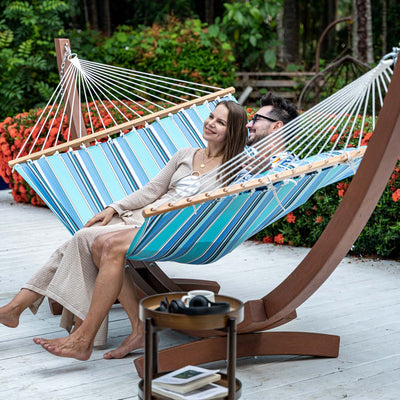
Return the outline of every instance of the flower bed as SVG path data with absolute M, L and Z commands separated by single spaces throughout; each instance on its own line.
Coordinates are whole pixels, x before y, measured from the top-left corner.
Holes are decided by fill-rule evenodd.
M 19 114 L 14 117 L 8 117 L 2 122 L 0 122 L 0 175 L 12 190 L 12 195 L 15 201 L 32 204 L 36 206 L 44 206 L 45 204 L 29 185 L 22 178 L 17 172 L 13 172 L 8 165 L 8 162 L 17 158 L 25 156 L 32 153 L 46 149 L 66 141 L 68 137 L 69 132 L 67 116 L 55 118 L 53 122 L 47 122 L 43 124 L 39 124 L 31 135 L 37 119 L 42 115 L 42 109 L 36 109 L 29 112 Z M 98 103 L 90 103 L 89 106 L 94 130 L 97 131 L 114 125 L 113 121 L 106 111 L 104 107 Z M 117 124 L 127 121 L 113 108 L 111 112 Z M 126 104 L 139 115 L 145 114 L 139 106 L 127 101 Z M 126 108 L 121 108 L 121 112 L 128 118 L 134 119 L 133 113 Z M 89 113 L 87 112 L 82 115 L 87 128 L 87 132 L 90 133 L 90 126 L 88 117 Z M 51 125 L 51 127 L 48 137 L 41 137 L 40 132 L 43 127 L 43 132 L 48 132 Z M 156 107 L 150 104 L 146 104 L 147 108 L 151 110 Z M 59 115 L 63 115 L 63 110 L 60 109 Z M 108 101 L 105 101 L 103 106 L 107 106 Z M 24 147 L 24 143 L 28 139 L 27 143 Z

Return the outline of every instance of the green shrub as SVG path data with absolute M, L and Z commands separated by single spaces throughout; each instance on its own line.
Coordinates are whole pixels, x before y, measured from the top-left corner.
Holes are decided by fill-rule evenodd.
M 74 34 L 79 43 L 77 50 L 75 44 L 73 50 L 78 52 L 82 58 L 135 70 L 221 87 L 227 87 L 233 85 L 235 78 L 234 59 L 230 44 L 221 41 L 214 32 L 210 32 L 207 25 L 196 19 L 189 19 L 185 21 L 180 21 L 173 17 L 169 17 L 163 24 L 155 23 L 150 27 L 146 26 L 139 26 L 136 30 L 128 26 L 119 26 L 111 37 L 102 39 L 93 35 L 89 39 L 97 44 L 92 46 L 87 46 L 81 36 L 87 33 Z
M 68 17 L 69 4 L 65 1 L 57 0 L 35 0 L 31 1 L 11 1 L 5 6 L 0 26 L 0 120 L 3 120 L 6 116 L 29 110 L 30 108 L 45 105 L 52 93 L 51 87 L 57 84 L 58 79 L 57 66 L 55 60 L 54 38 L 65 34 L 63 18 Z
M 236 1 L 223 3 L 226 10 L 222 19 L 217 18 L 214 25 L 210 26 L 210 30 L 217 35 L 224 41 L 228 41 L 233 44 L 233 48 L 235 57 L 240 69 L 249 71 L 270 69 L 274 69 L 276 65 L 276 52 L 279 42 L 277 38 L 276 27 L 278 13 L 282 8 L 282 0 L 265 1 L 261 0 L 257 0 L 245 1 Z
M 287 244 L 295 246 L 312 247 L 332 217 L 340 202 L 344 192 L 348 187 L 350 180 L 346 180 L 319 190 L 303 205 L 257 234 L 254 239 L 268 243 Z M 400 259 L 400 180 L 399 175 L 400 161 L 394 172 L 397 177 L 393 185 L 389 183 L 368 222 L 351 249 L 351 254 L 366 256 L 376 256 L 395 259 Z

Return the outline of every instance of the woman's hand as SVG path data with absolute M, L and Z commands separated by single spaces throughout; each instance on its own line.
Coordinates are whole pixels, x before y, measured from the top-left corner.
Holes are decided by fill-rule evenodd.
M 84 228 L 89 227 L 95 224 L 95 223 L 100 222 L 99 226 L 103 226 L 108 224 L 116 212 L 112 207 L 106 207 L 104 210 L 94 216 L 89 220 L 87 222 L 84 226 Z

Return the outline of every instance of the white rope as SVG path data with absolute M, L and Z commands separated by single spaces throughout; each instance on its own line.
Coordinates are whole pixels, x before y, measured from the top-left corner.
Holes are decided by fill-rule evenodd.
M 338 135 L 334 142 L 330 144 L 330 151 L 343 150 L 348 147 L 353 136 L 356 122 L 360 120 L 358 116 L 361 115 L 360 130 L 360 135 L 358 139 L 358 148 L 361 145 L 368 107 L 372 107 L 374 118 L 375 114 L 375 87 L 379 85 L 378 95 L 382 99 L 382 92 L 387 91 L 387 85 L 382 76 L 383 72 L 386 80 L 389 78 L 386 65 L 378 65 L 376 68 L 335 94 L 298 117 L 271 135 L 260 141 L 256 147 L 260 155 L 270 147 L 276 150 L 285 145 L 285 149 L 305 158 L 313 154 L 320 154 L 325 151 L 334 134 Z M 210 191 L 208 195 L 212 195 L 215 191 L 224 187 L 223 179 L 236 168 L 248 161 L 247 153 L 243 152 L 209 173 L 202 175 L 200 179 L 204 192 Z M 262 169 L 256 167 L 256 160 L 246 164 L 249 170 L 248 176 L 255 175 L 255 172 L 266 172 L 271 166 L 271 162 L 267 163 Z M 184 198 L 180 196 L 167 200 L 171 204 Z M 214 181 L 217 175 L 222 183 L 214 187 Z M 355 170 L 354 162 L 348 161 L 351 169 Z M 316 136 L 316 130 L 320 131 Z M 339 142 L 343 143 L 339 148 Z
M 108 66 L 80 59 L 73 55 L 68 55 L 70 65 L 64 73 L 60 82 L 30 134 L 28 140 L 32 140 L 32 135 L 41 123 L 40 129 L 31 146 L 29 154 L 33 151 L 45 125 L 49 123 L 49 129 L 42 145 L 43 150 L 47 145 L 50 132 L 54 126 L 56 117 L 61 116 L 56 139 L 56 145 L 61 134 L 62 124 L 66 114 L 66 107 L 61 111 L 61 104 L 70 102 L 73 110 L 77 102 L 87 114 L 90 131 L 94 133 L 96 128 L 93 123 L 94 112 L 99 116 L 105 114 L 117 125 L 115 114 L 128 122 L 129 118 L 123 112 L 124 108 L 137 116 L 142 115 L 132 107 L 140 107 L 146 112 L 152 112 L 148 105 L 152 105 L 157 109 L 163 108 L 158 102 L 175 105 L 175 101 L 186 102 L 190 98 L 197 98 L 202 94 L 218 88 L 196 83 L 189 83 L 182 80 L 116 67 Z M 350 143 L 358 116 L 362 110 L 358 147 L 360 147 L 365 126 L 367 113 L 372 114 L 372 125 L 375 126 L 376 110 L 376 96 L 381 107 L 383 103 L 383 95 L 386 91 L 392 72 L 389 61 L 385 61 L 353 82 L 257 143 L 254 147 L 259 155 L 284 151 L 295 154 L 302 159 L 325 152 L 346 149 Z M 200 176 L 201 185 L 205 192 L 212 193 L 225 186 L 223 182 L 233 173 L 241 171 L 243 165 L 247 164 L 247 171 L 241 177 L 243 183 L 248 178 L 271 168 L 272 162 L 270 158 L 260 167 L 257 159 L 251 160 L 246 152 L 242 152 L 214 170 Z M 86 134 L 82 119 L 77 123 L 79 136 Z M 182 200 L 183 196 L 176 196 L 167 202 Z M 99 119 L 103 129 L 107 128 L 102 118 Z M 206 106 L 210 111 L 214 108 L 207 101 Z M 216 177 L 221 182 L 215 187 Z M 18 156 L 19 157 L 26 145 L 25 143 Z M 337 136 L 332 143 L 333 134 Z M 68 136 L 69 141 L 71 133 L 71 127 Z M 54 120 L 49 119 L 54 114 Z M 179 130 L 179 125 L 173 120 Z

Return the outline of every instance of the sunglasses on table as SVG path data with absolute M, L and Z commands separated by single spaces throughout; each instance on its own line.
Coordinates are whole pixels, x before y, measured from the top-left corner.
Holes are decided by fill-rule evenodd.
M 255 114 L 251 120 L 251 121 L 253 124 L 257 122 L 260 119 L 265 119 L 272 122 L 278 122 L 278 120 L 270 118 L 271 117 L 264 116 L 260 114 Z

